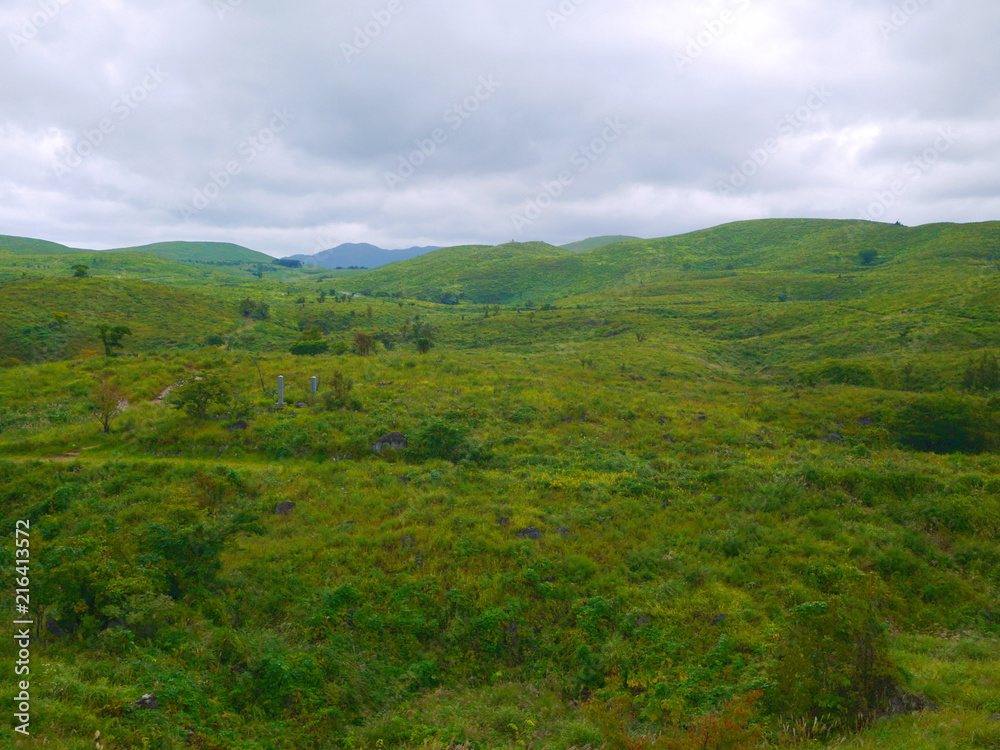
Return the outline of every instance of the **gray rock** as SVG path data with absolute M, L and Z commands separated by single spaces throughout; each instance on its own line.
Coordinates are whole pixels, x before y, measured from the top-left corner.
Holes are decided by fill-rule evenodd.
M 377 453 L 382 453 L 385 449 L 400 450 L 405 449 L 408 445 L 407 439 L 403 433 L 397 432 L 392 432 L 380 437 L 373 445 L 373 450 Z
M 54 636 L 58 638 L 66 637 L 67 633 L 63 628 L 51 615 L 46 616 L 45 625 L 46 629 Z
M 516 536 L 523 538 L 537 540 L 541 539 L 543 535 L 541 530 L 534 526 L 519 530 L 516 532 Z
M 285 516 L 289 515 L 296 506 L 295 502 L 288 501 L 284 501 L 278 505 L 275 509 L 275 513 L 278 515 Z
M 154 693 L 145 694 L 138 700 L 132 703 L 131 705 L 141 709 L 155 710 L 159 708 L 158 701 Z
M 237 431 L 244 431 L 249 428 L 249 424 L 245 420 L 241 419 L 228 426 L 227 425 L 225 429 L 232 432 Z

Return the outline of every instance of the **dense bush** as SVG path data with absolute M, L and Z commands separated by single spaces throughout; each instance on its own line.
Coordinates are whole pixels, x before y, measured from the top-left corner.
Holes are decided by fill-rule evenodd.
M 817 601 L 803 602 L 790 610 L 769 671 L 768 707 L 782 722 L 823 727 L 828 731 L 857 728 L 885 713 L 900 694 L 901 673 L 889 660 L 886 627 L 877 616 L 875 584 L 873 580 L 860 578 L 847 583 L 842 593 Z
M 985 402 L 952 394 L 938 394 L 920 397 L 903 407 L 891 420 L 891 429 L 897 441 L 903 446 L 917 450 L 941 453 L 981 453 L 995 443 L 997 428 L 997 415 Z

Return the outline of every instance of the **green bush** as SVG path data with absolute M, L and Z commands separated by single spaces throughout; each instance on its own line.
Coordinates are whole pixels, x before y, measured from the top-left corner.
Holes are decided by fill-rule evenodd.
M 486 459 L 482 448 L 468 439 L 464 426 L 435 417 L 424 422 L 416 432 L 410 444 L 408 455 L 416 460 L 439 459 L 455 462 L 465 459 L 476 461 Z
M 877 387 L 879 383 L 875 373 L 867 366 L 853 362 L 835 361 L 827 361 L 802 373 L 802 379 L 807 385 L 814 386 L 822 383 L 868 387 Z
M 891 431 L 898 443 L 907 448 L 938 453 L 982 453 L 996 440 L 997 421 L 995 412 L 977 400 L 963 397 L 956 394 L 937 394 L 918 398 L 902 408 L 891 421 Z
M 173 392 L 171 400 L 174 407 L 185 411 L 189 416 L 199 419 L 204 419 L 208 417 L 211 407 L 215 405 L 224 407 L 229 404 L 232 399 L 231 387 L 220 374 L 208 374 L 185 384 Z
M 846 585 L 840 594 L 823 601 L 806 602 L 794 607 L 788 612 L 783 634 L 776 648 L 768 676 L 767 706 L 781 723 L 821 726 L 828 731 L 859 728 L 888 711 L 890 705 L 900 694 L 901 674 L 888 658 L 888 640 L 885 626 L 878 619 L 875 598 L 875 580 L 856 573 L 856 580 Z

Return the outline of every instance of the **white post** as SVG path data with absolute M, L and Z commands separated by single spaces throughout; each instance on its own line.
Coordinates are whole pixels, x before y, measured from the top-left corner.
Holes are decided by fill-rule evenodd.
M 277 405 L 281 406 L 285 405 L 284 398 L 284 376 L 278 376 L 278 386 Z

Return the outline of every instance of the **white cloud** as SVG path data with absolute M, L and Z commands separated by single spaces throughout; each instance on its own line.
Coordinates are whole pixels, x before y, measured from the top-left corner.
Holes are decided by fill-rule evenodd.
M 574 179 L 524 232 L 557 244 L 604 232 L 657 236 L 760 215 L 852 217 L 945 127 L 960 136 L 893 204 L 905 223 L 996 218 L 1000 97 L 987 72 L 1000 67 L 1000 51 L 993 39 L 1000 8 L 987 0 L 971 0 L 958 6 L 914 0 L 915 12 L 893 18 L 894 2 L 817 4 L 803 0 L 714 0 L 654 5 L 636 0 L 613 4 L 587 0 L 472 0 L 458 5 L 440 0 L 370 0 L 340 8 L 314 0 L 295 0 L 279 5 L 221 0 L 62 2 L 23 44 L 19 40 L 43 2 L 18 0 L 0 12 L 6 46 L 0 49 L 0 184 L 4 196 L 0 232 L 103 247 L 185 238 L 226 239 L 277 255 L 315 251 L 322 242 L 367 241 L 396 246 L 507 241 L 512 235 L 511 214 L 561 172 L 612 116 L 629 123 L 628 132 Z M 776 133 L 777 122 L 801 106 L 814 86 L 829 86 L 833 98 L 792 133 L 778 134 L 778 146 L 739 189 L 723 196 L 713 187 Z M 233 160 L 241 167 L 211 204 L 192 218 L 177 210 Z M 448 137 L 394 190 L 384 177 L 438 128 Z M 452 131 L 446 113 L 475 93 L 482 75 L 502 84 Z M 244 144 L 268 126 L 276 108 L 295 113 L 293 121 L 250 160 Z M 106 119 L 114 126 L 70 174 L 57 175 L 54 166 L 88 140 Z M 346 60 L 342 45 L 358 42 L 365 48 Z M 143 94 L 151 68 L 165 77 Z M 677 53 L 692 58 L 679 67 Z

